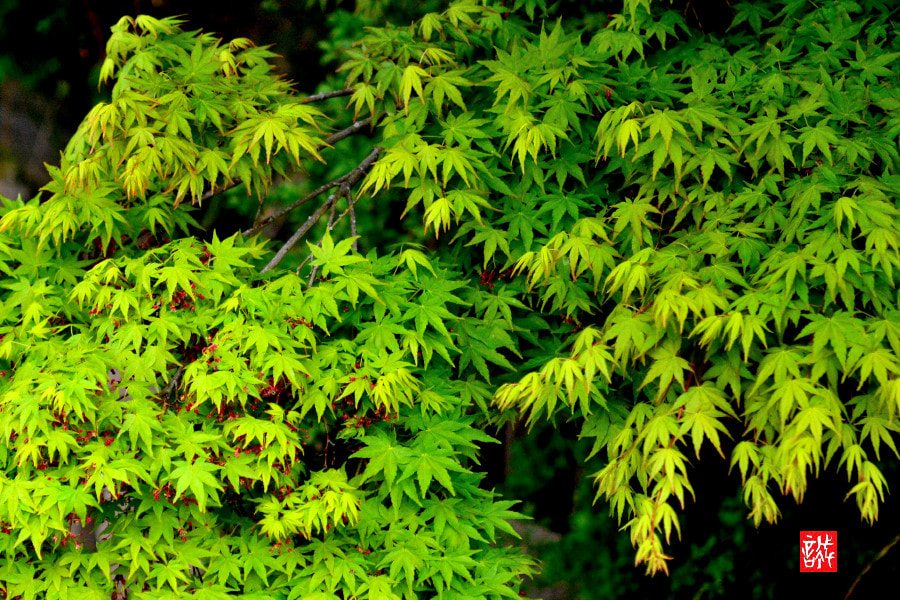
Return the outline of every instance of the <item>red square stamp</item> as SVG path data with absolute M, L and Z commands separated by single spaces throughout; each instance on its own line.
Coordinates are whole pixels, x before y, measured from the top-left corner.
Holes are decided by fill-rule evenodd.
M 836 531 L 800 531 L 800 572 L 837 572 L 837 552 Z

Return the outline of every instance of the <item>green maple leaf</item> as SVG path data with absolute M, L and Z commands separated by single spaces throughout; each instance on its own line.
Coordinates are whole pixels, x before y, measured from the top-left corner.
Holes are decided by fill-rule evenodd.
M 218 496 L 214 490 L 224 490 L 217 478 L 212 475 L 222 468 L 204 460 L 198 460 L 192 464 L 185 461 L 173 461 L 176 467 L 169 475 L 169 480 L 175 480 L 175 494 L 174 499 L 178 500 L 189 488 L 197 501 L 200 512 L 205 512 L 208 497 L 218 502 Z
M 349 237 L 341 241 L 336 245 L 331 237 L 330 232 L 326 232 L 320 247 L 307 242 L 309 248 L 314 257 L 312 264 L 317 265 L 322 267 L 322 276 L 325 277 L 332 273 L 344 274 L 343 267 L 360 262 L 366 261 L 363 257 L 348 254 L 351 250 L 353 242 L 358 238 L 354 237 Z
M 388 487 L 392 486 L 396 476 L 398 468 L 406 465 L 412 456 L 409 449 L 399 444 L 396 439 L 380 432 L 372 436 L 367 436 L 363 441 L 367 446 L 353 454 L 352 458 L 368 458 L 369 460 L 364 471 L 360 477 L 359 483 L 364 482 L 379 473 L 383 473 L 384 480 Z

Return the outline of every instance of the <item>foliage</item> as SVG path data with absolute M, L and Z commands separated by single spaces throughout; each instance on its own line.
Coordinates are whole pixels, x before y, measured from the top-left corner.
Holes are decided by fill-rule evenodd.
M 525 359 L 519 376 L 504 381 L 493 398 L 500 409 L 518 408 L 532 421 L 561 415 L 576 419 L 606 464 L 594 474 L 598 492 L 629 530 L 638 561 L 651 573 L 668 569 L 663 540 L 680 531 L 677 507 L 692 495 L 688 462 L 709 442 L 743 477 L 743 497 L 755 525 L 778 520 L 776 490 L 802 501 L 809 476 L 832 463 L 845 470 L 863 520 L 874 522 L 887 485 L 876 463 L 884 445 L 895 453 L 900 363 L 895 268 L 898 264 L 897 89 L 890 84 L 897 40 L 889 34 L 891 11 L 880 6 L 837 3 L 817 8 L 795 1 L 782 6 L 739 5 L 733 25 L 744 26 L 723 42 L 689 33 L 677 12 L 649 14 L 642 5 L 630 5 L 585 43 L 584 31 L 557 23 L 526 29 L 522 20 L 504 17 L 503 8 L 458 4 L 405 30 L 377 29 L 346 65 L 357 111 L 399 107 L 384 127 L 386 150 L 362 186 L 375 194 L 394 185 L 435 236 L 454 228 L 452 250 L 460 263 L 482 268 L 481 306 L 485 312 L 520 324 L 521 304 L 531 308 L 526 334 L 515 345 Z M 504 278 L 524 275 L 527 289 Z M 561 313 L 564 326 L 546 322 Z
M 240 237 L 168 240 L 195 224 L 185 197 L 197 201 L 240 177 L 248 191 L 264 193 L 275 173 L 325 154 L 324 114 L 293 96 L 264 61 L 271 53 L 242 39 L 224 45 L 210 35 L 180 31 L 178 20 L 123 19 L 112 33 L 104 75 L 116 77 L 111 103 L 96 106 L 70 143 L 43 199 L 7 204 L 2 221 L 4 292 L 0 343 L 3 444 L 2 464 L 3 582 L 9 596 L 92 597 L 128 588 L 140 598 L 189 593 L 207 596 L 400 598 L 434 591 L 445 598 L 516 596 L 519 576 L 530 573 L 530 558 L 490 543 L 516 513 L 479 484 L 483 475 L 473 470 L 478 444 L 493 441 L 474 427 L 472 410 L 487 409 L 488 392 L 478 380 L 457 378 L 451 368 L 459 350 L 451 332 L 490 330 L 453 291 L 465 286 L 458 273 L 411 248 L 397 255 L 354 254 L 349 239 L 310 246 L 323 280 L 308 289 L 292 271 L 261 277 L 255 264 L 265 253 L 261 243 Z
M 529 423 L 571 419 L 591 446 L 597 497 L 607 501 L 649 573 L 669 570 L 665 545 L 680 531 L 679 511 L 692 494 L 691 461 L 706 446 L 727 457 L 743 479 L 742 498 L 755 525 L 778 520 L 777 490 L 802 501 L 810 478 L 832 464 L 844 471 L 863 520 L 874 521 L 887 484 L 875 461 L 896 447 L 900 331 L 895 272 L 898 262 L 898 95 L 891 68 L 898 47 L 888 6 L 843 1 L 816 7 L 803 2 L 740 4 L 726 40 L 691 31 L 678 12 L 632 0 L 606 23 L 533 0 L 455 2 L 408 25 L 371 28 L 345 55 L 346 87 L 319 106 L 271 74 L 268 49 L 181 29 L 178 19 L 125 18 L 114 28 L 102 76 L 115 79 L 111 100 L 92 109 L 51 174 L 45 197 L 5 205 L 0 222 L 3 286 L 0 314 L 0 425 L 6 440 L 0 459 L 0 519 L 4 524 L 2 577 L 8 595 L 91 598 L 124 588 L 143 598 L 191 594 L 286 598 L 513 597 L 534 565 L 523 553 L 493 543 L 517 513 L 480 483 L 478 445 L 492 441 L 478 426 L 526 416 Z M 281 212 L 294 211 L 329 193 L 274 255 L 260 238 L 266 195 L 276 178 L 323 160 L 336 169 Z M 258 217 L 242 235 L 197 239 L 192 214 L 240 183 Z M 383 217 L 399 203 L 408 222 L 425 224 L 420 241 L 385 252 L 355 218 L 364 205 Z M 377 125 L 377 140 L 346 156 L 331 151 L 342 139 Z M 92 524 L 101 523 L 92 552 L 83 547 Z

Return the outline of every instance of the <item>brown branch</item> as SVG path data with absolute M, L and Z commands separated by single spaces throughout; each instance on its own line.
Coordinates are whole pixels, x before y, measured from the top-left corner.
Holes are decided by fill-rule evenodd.
M 205 201 L 215 196 L 231 189 L 241 184 L 243 182 L 239 177 L 225 184 L 220 188 L 213 187 L 202 195 L 199 201 L 200 206 Z
M 282 217 L 304 204 L 314 199 L 324 192 L 334 187 L 338 187 L 345 183 L 352 185 L 360 178 L 356 175 L 362 166 L 362 171 L 359 176 L 370 166 L 380 152 L 381 148 L 376 148 L 361 164 L 351 171 L 342 176 L 323 185 L 278 212 L 263 219 L 256 223 L 250 228 L 241 233 L 244 237 L 248 237 L 266 226 L 273 221 Z
M 354 209 L 356 201 L 354 201 L 348 196 L 348 208 L 343 211 L 338 217 L 332 225 L 335 226 L 349 213 L 351 216 L 351 236 L 355 236 L 355 216 Z
M 335 133 L 324 140 L 323 145 L 330 145 L 358 132 L 370 124 L 374 127 L 385 113 L 381 113 L 374 119 L 371 117 L 355 122 L 351 125 L 343 130 Z
M 261 271 L 261 273 L 266 273 L 277 265 L 297 242 L 318 220 L 328 209 L 334 200 L 335 194 L 332 194 L 307 220 L 287 241 L 271 260 Z
M 900 541 L 900 534 L 898 534 L 884 547 L 880 551 L 866 566 L 853 582 L 850 588 L 844 598 L 844 600 L 848 600 L 861 579 L 872 567 L 874 563 L 884 557 L 889 550 Z
M 320 151 L 333 145 L 333 144 L 362 130 L 367 126 L 375 127 L 385 113 L 381 113 L 374 119 L 371 117 L 355 122 L 348 127 L 326 138 L 317 146 L 317 150 Z M 218 188 L 214 187 L 202 195 L 199 202 L 200 204 L 216 195 L 220 194 L 241 184 L 242 180 L 239 177 Z M 330 188 L 329 187 L 319 188 L 313 197 Z M 279 217 L 270 217 L 266 224 Z M 256 231 L 260 228 L 257 223 L 252 230 Z M 292 210 L 303 203 L 303 202 L 293 205 Z
M 349 207 L 351 222 L 351 237 L 354 238 L 352 245 L 353 251 L 358 251 L 357 229 L 357 225 L 355 212 L 354 208 L 355 202 L 348 196 L 347 198 Z
M 349 188 L 344 184 L 342 184 L 338 194 L 332 201 L 327 226 L 327 234 L 332 231 L 334 224 L 334 220 L 338 197 L 349 195 Z M 312 269 L 308 282 L 307 287 L 312 287 L 319 269 L 319 265 L 314 265 Z M 317 245 L 321 249 L 324 239 L 324 234 Z
M 301 103 L 306 104 L 326 100 L 331 98 L 345 96 L 353 94 L 355 90 L 351 88 L 338 90 L 311 95 L 301 100 Z
M 383 150 L 377 146 L 357 167 L 336 181 L 341 188 L 338 192 L 331 194 L 328 198 L 287 241 L 266 266 L 262 269 L 261 273 L 266 273 L 277 265 L 297 242 L 335 202 L 344 189 L 348 190 L 360 180 L 368 169 L 375 161 Z
M 254 234 L 266 226 L 273 221 L 282 217 L 302 205 L 314 199 L 327 190 L 340 185 L 340 180 L 346 175 L 321 186 L 300 199 L 274 214 L 266 217 L 259 221 L 250 228 L 242 232 L 243 237 L 248 237 Z
M 185 370 L 185 366 L 181 364 L 173 377 L 164 389 L 162 395 L 165 400 L 169 401 L 172 393 L 178 385 L 183 374 Z
M 312 254 L 309 254 L 302 262 L 297 268 L 296 273 L 299 277 L 300 272 L 305 265 L 310 261 L 313 256 Z

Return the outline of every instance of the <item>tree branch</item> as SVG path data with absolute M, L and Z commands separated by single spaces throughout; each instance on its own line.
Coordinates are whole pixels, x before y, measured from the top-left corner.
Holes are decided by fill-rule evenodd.
M 306 104 L 320 101 L 336 97 L 351 95 L 355 90 L 351 88 L 338 90 L 311 95 L 301 100 L 301 103 Z
M 185 370 L 185 366 L 181 364 L 173 377 L 164 389 L 162 395 L 165 400 L 169 402 L 172 393 L 178 385 L 183 374 Z
M 266 273 L 277 265 L 297 242 L 318 220 L 328 209 L 335 198 L 335 194 L 332 194 L 307 220 L 287 241 L 265 267 L 261 271 L 261 273 Z
M 381 113 L 374 119 L 371 117 L 355 122 L 348 127 L 326 138 L 317 146 L 317 150 L 322 150 L 333 145 L 333 144 L 362 130 L 367 126 L 375 127 L 385 113 Z M 241 184 L 242 180 L 239 177 L 229 182 L 218 188 L 214 187 L 202 195 L 199 202 L 202 206 L 203 202 L 215 196 L 233 188 Z M 325 187 L 320 189 L 315 195 L 330 188 Z M 293 206 L 292 210 L 304 202 L 301 202 Z M 270 222 L 278 217 L 272 217 L 266 223 Z M 254 230 L 258 230 L 256 225 L 254 225 Z
M 248 237 L 254 234 L 266 226 L 273 221 L 282 217 L 302 205 L 314 199 L 327 190 L 340 185 L 341 179 L 347 175 L 327 183 L 314 190 L 307 195 L 274 214 L 264 218 L 250 228 L 242 232 L 243 237 Z
M 261 273 L 266 273 L 277 265 L 297 242 L 318 220 L 331 206 L 345 189 L 349 191 L 363 176 L 368 169 L 375 161 L 383 150 L 377 146 L 357 167 L 337 180 L 326 185 L 327 189 L 336 185 L 342 187 L 339 191 L 330 195 L 327 199 L 287 241 L 266 266 L 262 269 Z
M 358 251 L 357 228 L 356 217 L 354 207 L 355 203 L 349 196 L 347 197 L 348 203 L 348 207 L 350 212 L 351 224 L 351 237 L 354 238 L 352 245 L 353 251 Z
M 843 600 L 848 600 L 861 579 L 872 567 L 874 563 L 884 557 L 889 550 L 900 541 L 900 534 L 898 534 L 884 547 L 880 551 L 866 566 L 853 582 Z
M 215 186 L 201 196 L 199 202 L 200 206 L 205 201 L 215 196 L 233 188 L 241 184 L 243 182 L 239 177 L 218 188 Z
M 380 120 L 384 113 L 380 113 L 375 119 L 371 117 L 355 122 L 348 127 L 330 136 L 323 141 L 323 146 L 320 146 L 320 150 L 325 145 L 330 145 L 358 132 L 370 124 L 374 127 Z
M 355 201 L 348 197 L 348 201 L 349 207 L 341 213 L 335 221 L 333 225 L 336 225 L 349 213 L 353 215 L 350 219 L 355 220 L 355 215 L 353 212 L 353 208 L 355 205 Z M 354 235 L 353 230 L 355 227 L 351 226 L 351 234 Z
M 331 204 L 331 205 L 327 227 L 328 234 L 333 229 L 335 213 L 338 199 L 339 197 L 348 196 L 350 192 L 349 187 L 345 184 L 341 185 L 341 186 L 337 196 L 333 195 L 334 199 Z M 315 265 L 311 270 L 311 272 L 307 287 L 311 287 L 318 272 L 319 265 Z M 321 248 L 324 239 L 324 235 L 318 242 L 317 246 Z
M 317 197 L 324 192 L 334 187 L 338 187 L 347 182 L 351 187 L 371 165 L 382 149 L 376 148 L 364 161 L 353 170 L 338 178 L 319 187 L 300 199 L 274 214 L 264 218 L 250 228 L 242 232 L 243 237 L 248 237 L 266 226 L 273 221 L 282 217 L 297 208 Z

